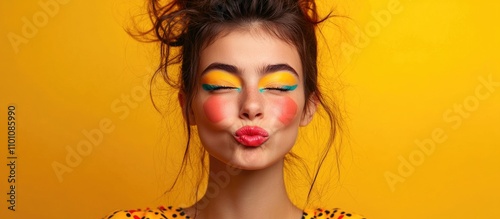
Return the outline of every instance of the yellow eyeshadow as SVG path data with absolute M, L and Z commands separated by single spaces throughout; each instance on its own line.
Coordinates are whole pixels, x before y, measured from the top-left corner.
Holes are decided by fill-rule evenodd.
M 202 84 L 219 85 L 224 86 L 241 87 L 241 83 L 239 78 L 236 76 L 228 72 L 215 70 L 216 71 L 211 71 L 206 73 L 203 75 L 201 80 Z
M 268 86 L 285 85 L 292 86 L 297 84 L 298 83 L 296 78 L 292 73 L 286 72 L 275 72 L 277 73 L 272 73 L 265 76 L 259 81 L 259 88 L 263 88 Z

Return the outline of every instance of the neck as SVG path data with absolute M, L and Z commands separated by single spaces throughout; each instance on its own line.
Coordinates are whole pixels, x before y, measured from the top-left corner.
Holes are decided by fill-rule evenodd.
M 301 217 L 302 211 L 293 205 L 288 196 L 286 190 L 283 177 L 283 160 L 276 163 L 271 166 L 261 170 L 242 170 L 232 168 L 210 156 L 210 172 L 207 191 L 203 198 L 192 208 L 188 211 L 191 216 L 197 215 L 195 219 L 206 219 L 217 218 L 221 219 L 230 218 L 250 219 L 259 218 L 288 218 L 297 219 Z

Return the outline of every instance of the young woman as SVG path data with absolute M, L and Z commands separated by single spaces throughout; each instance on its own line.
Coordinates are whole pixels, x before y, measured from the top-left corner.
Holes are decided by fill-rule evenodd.
M 318 18 L 314 2 L 306 0 L 179 0 L 165 4 L 152 0 L 150 4 L 150 14 L 155 26 L 147 33 L 154 33 L 161 46 L 162 61 L 158 72 L 162 74 L 168 83 L 179 88 L 179 102 L 182 109 L 189 137 L 186 152 L 190 150 L 193 132 L 197 134 L 204 149 L 208 154 L 208 189 L 204 196 L 191 206 L 162 207 L 155 209 L 117 211 L 104 218 L 170 218 L 223 219 L 288 218 L 292 219 L 307 218 L 364 218 L 358 215 L 332 208 L 300 209 L 292 203 L 285 188 L 284 167 L 288 156 L 298 156 L 290 153 L 296 141 L 299 127 L 308 125 L 319 106 L 325 111 L 331 125 L 331 135 L 324 155 L 328 154 L 337 128 L 336 116 L 331 108 L 324 100 L 318 87 L 316 26 L 323 21 Z M 174 64 L 181 64 L 180 73 L 177 80 L 168 67 Z M 220 185 L 211 190 L 210 185 Z

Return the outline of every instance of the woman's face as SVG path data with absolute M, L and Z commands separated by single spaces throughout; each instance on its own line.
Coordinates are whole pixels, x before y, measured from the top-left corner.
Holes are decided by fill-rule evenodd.
M 314 104 L 310 104 L 309 110 L 304 111 L 305 100 L 303 82 L 303 75 L 300 57 L 295 47 L 259 29 L 254 29 L 249 31 L 241 30 L 233 31 L 216 39 L 213 43 L 201 51 L 198 73 L 201 82 L 197 85 L 197 94 L 194 98 L 191 111 L 191 124 L 197 126 L 200 139 L 202 144 L 209 154 L 222 162 L 238 168 L 249 170 L 263 169 L 283 159 L 293 146 L 297 137 L 298 127 L 309 123 L 315 110 Z

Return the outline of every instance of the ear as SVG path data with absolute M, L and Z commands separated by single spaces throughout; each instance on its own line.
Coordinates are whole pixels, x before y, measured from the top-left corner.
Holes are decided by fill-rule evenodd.
M 316 96 L 313 94 L 312 93 L 309 99 L 308 97 L 307 107 L 305 107 L 302 117 L 300 121 L 300 126 L 305 126 L 309 124 L 312 120 L 315 113 L 317 109 L 317 104 L 318 102 Z
M 184 120 L 188 120 L 189 125 L 196 125 L 195 119 L 194 118 L 194 114 L 191 108 L 191 106 L 189 109 L 187 113 L 190 115 L 188 117 L 186 114 L 186 97 L 183 92 L 179 92 L 178 95 L 178 99 L 182 112 L 182 113 Z

